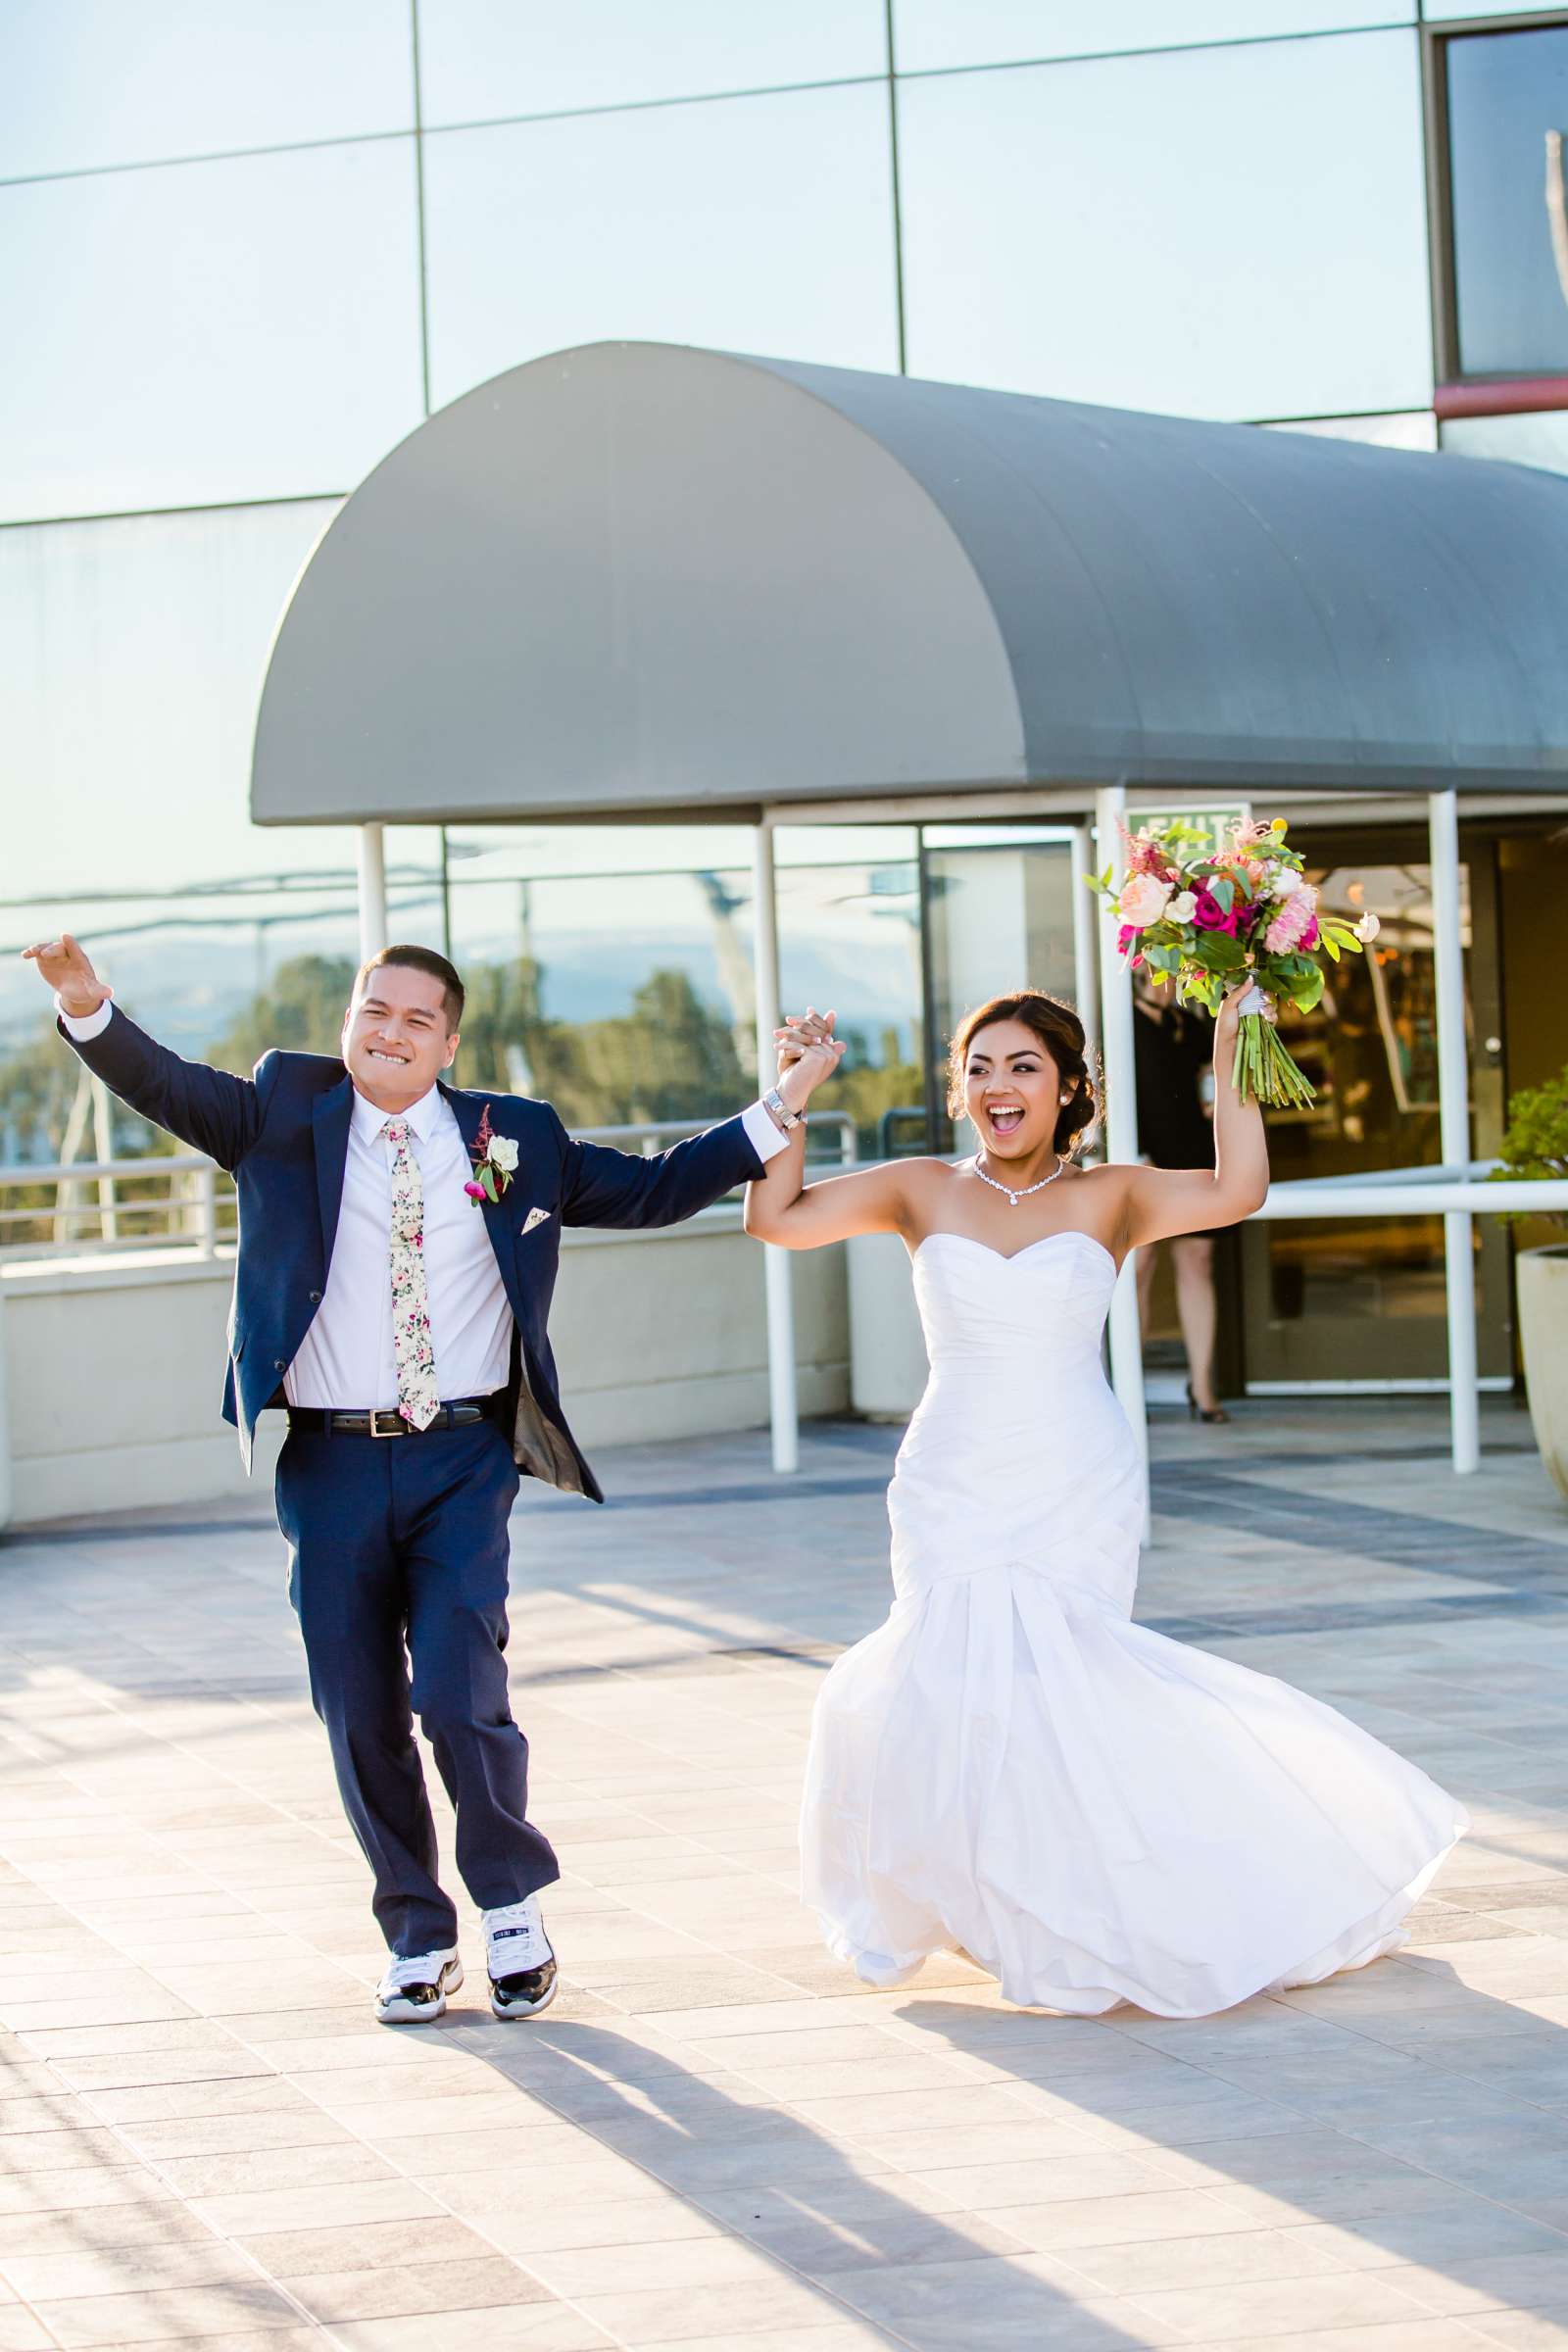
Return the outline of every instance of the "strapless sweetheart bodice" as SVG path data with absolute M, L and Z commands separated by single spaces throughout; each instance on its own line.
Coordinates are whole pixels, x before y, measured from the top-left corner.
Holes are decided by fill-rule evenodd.
M 1143 1513 L 1141 1461 L 1123 1414 L 1104 1377 L 1100 1348 L 1117 1270 L 1105 1246 L 1082 1231 L 1067 1229 L 1038 1238 L 1007 1256 L 960 1233 L 927 1235 L 913 1255 L 913 1280 L 930 1364 L 929 1382 L 905 1438 L 889 1496 L 895 1587 L 902 1598 L 955 1577 L 1018 1568 L 1084 1590 L 1125 1615 L 1131 1608 Z M 1085 1525 L 1101 1530 L 1101 1541 L 1085 1547 Z

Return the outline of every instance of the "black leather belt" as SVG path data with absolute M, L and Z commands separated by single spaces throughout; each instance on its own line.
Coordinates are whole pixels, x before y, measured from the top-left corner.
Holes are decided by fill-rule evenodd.
M 287 1416 L 290 1429 L 338 1436 L 353 1436 L 388 1439 L 425 1435 L 438 1430 L 463 1427 L 498 1418 L 502 1400 L 499 1393 L 488 1396 L 442 1403 L 425 1431 L 416 1430 L 396 1408 L 351 1409 L 288 1406 Z

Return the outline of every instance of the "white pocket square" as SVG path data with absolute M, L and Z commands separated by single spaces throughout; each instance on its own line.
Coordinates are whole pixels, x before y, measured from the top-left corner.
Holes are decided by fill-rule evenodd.
M 521 1230 L 524 1237 L 549 1219 L 552 1213 L 549 1209 L 534 1205 L 528 1212 Z

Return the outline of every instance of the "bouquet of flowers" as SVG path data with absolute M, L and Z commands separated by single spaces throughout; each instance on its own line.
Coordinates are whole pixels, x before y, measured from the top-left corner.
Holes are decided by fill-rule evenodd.
M 1240 821 L 1217 852 L 1209 835 L 1178 822 L 1157 833 L 1123 834 L 1126 873 L 1118 888 L 1110 869 L 1088 880 L 1111 906 L 1119 922 L 1117 947 L 1134 968 L 1145 967 L 1157 985 L 1173 982 L 1177 1001 L 1217 1015 L 1227 991 L 1248 980 L 1232 1078 L 1239 1094 L 1274 1107 L 1311 1102 L 1314 1091 L 1278 1036 L 1276 1025 L 1281 1004 L 1310 1011 L 1324 995 L 1325 977 L 1319 950 L 1337 962 L 1345 952 L 1358 953 L 1378 934 L 1378 918 L 1369 912 L 1353 925 L 1327 913 L 1303 876 L 1301 857 L 1286 846 L 1285 819 L 1265 825 Z

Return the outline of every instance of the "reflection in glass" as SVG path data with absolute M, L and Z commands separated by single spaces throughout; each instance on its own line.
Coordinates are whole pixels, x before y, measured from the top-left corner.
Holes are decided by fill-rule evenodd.
M 887 72 L 884 0 L 666 0 L 656 9 L 643 0 L 581 0 L 565 11 L 553 0 L 419 0 L 421 112 L 427 127 L 879 74 Z
M 1564 194 L 1561 141 L 1568 124 L 1568 26 L 1453 38 L 1446 44 L 1454 270 L 1460 369 L 1466 373 L 1550 372 L 1568 368 L 1568 200 Z
M 0 516 L 37 518 L 347 490 L 422 414 L 414 140 L 402 138 L 0 188 L 0 312 L 24 326 L 0 382 Z
M 23 943 L 70 927 L 80 934 L 122 1006 L 161 1041 L 183 1054 L 246 1075 L 269 1048 L 333 1053 L 358 961 L 358 906 L 353 859 L 330 866 L 312 844 L 313 866 L 289 860 L 298 837 L 286 831 L 265 836 L 276 864 L 273 871 L 219 871 L 173 896 L 86 889 L 60 898 L 0 902 L 0 1161 L 81 1157 L 86 1138 L 76 1117 L 86 1086 L 82 1067 L 58 1043 L 50 1002 L 30 967 L 18 961 Z M 389 910 L 396 935 L 441 945 L 439 834 L 426 828 L 389 856 Z M 108 1112 L 114 1152 L 133 1155 L 177 1148 L 149 1124 L 117 1102 Z
M 1057 827 L 926 827 L 925 844 L 933 1028 L 931 1050 L 933 1099 L 939 1112 L 938 1148 L 962 1150 L 973 1142 L 966 1128 L 956 1137 L 945 1110 L 947 1043 L 965 1012 L 991 997 L 1028 984 L 1072 1003 L 1075 995 L 1074 924 L 1081 914 L 1073 900 L 1070 836 Z
M 1093 402 L 1214 416 L 1260 417 L 1427 407 L 1431 378 L 1419 71 L 1414 34 L 1392 31 L 912 79 L 899 90 L 905 278 L 910 372 Z
M 5 645 L 3 723 L 9 768 L 23 784 L 6 805 L 5 893 L 68 899 L 78 892 L 111 888 L 153 895 L 224 873 L 250 875 L 279 866 L 353 865 L 350 830 L 261 831 L 248 822 L 249 765 L 257 702 L 276 620 L 300 568 L 339 507 L 334 501 L 305 500 L 269 506 L 14 528 L 0 533 L 0 642 Z
M 424 141 L 427 265 L 434 399 L 442 405 L 488 376 L 548 352 L 610 337 L 688 343 L 876 369 L 898 365 L 887 93 L 874 85 L 850 86 L 435 134 Z
M 895 57 L 902 74 L 1325 32 L 1416 20 L 1415 0 L 1186 0 L 1176 9 L 1166 0 L 894 0 Z
M 551 835 L 528 828 L 457 829 L 447 836 L 453 952 L 470 991 L 459 1070 L 464 1083 L 542 1093 L 573 1127 L 681 1119 L 696 1122 L 727 1116 L 757 1093 L 751 834 L 738 828 L 601 828 Z M 912 837 L 896 828 L 799 829 L 776 838 L 783 1005 L 835 1010 L 852 1051 L 818 1107 L 854 1117 L 862 1151 L 875 1149 L 883 1110 L 918 1089 L 918 930 Z
M 267 1043 L 331 1048 L 358 938 L 354 840 L 346 828 L 255 829 L 248 819 L 249 752 L 256 701 L 275 619 L 300 565 L 336 509 L 329 501 L 0 531 L 0 635 L 8 649 L 3 725 L 17 788 L 6 803 L 6 858 L 0 889 L 0 1157 L 53 1158 L 66 1139 L 76 1070 L 54 1037 L 47 998 L 17 953 L 28 941 L 68 926 L 85 937 L 125 1007 L 179 1050 L 248 1070 Z M 396 915 L 439 940 L 439 837 L 400 831 L 388 845 Z M 121 1144 L 150 1134 L 125 1116 L 115 1130 Z
M 127 6 L 127 0 L 9 0 L 5 14 L 6 71 L 0 77 L 0 146 L 6 177 L 24 177 L 410 129 L 414 122 L 411 43 L 407 0 L 159 0 L 158 7 Z
M 1441 433 L 1443 451 L 1452 455 L 1528 465 L 1553 471 L 1568 472 L 1568 412 L 1544 413 L 1445 420 Z

